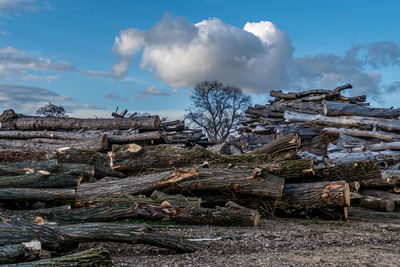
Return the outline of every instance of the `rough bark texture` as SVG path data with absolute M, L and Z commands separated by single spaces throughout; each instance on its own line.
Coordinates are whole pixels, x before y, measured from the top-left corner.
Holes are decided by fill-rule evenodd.
M 46 171 L 39 171 L 32 174 L 21 175 L 15 176 L 4 176 L 0 177 L 0 188 L 55 188 L 67 188 L 76 187 L 81 183 L 82 177 L 73 173 L 69 173 L 67 172 L 51 174 Z
M 36 201 L 40 201 L 47 202 L 51 201 L 64 202 L 72 202 L 75 198 L 75 189 L 47 189 L 25 188 L 0 188 L 0 200 L 17 200 Z
M 362 193 L 364 195 L 378 197 L 376 198 L 388 199 L 394 201 L 395 205 L 399 207 L 400 205 L 400 195 L 398 194 L 380 190 L 366 189 L 368 190 L 363 190 Z
M 190 207 L 188 208 L 196 207 L 196 208 L 200 207 L 201 199 L 196 197 L 189 197 L 178 194 L 176 195 L 170 195 L 160 191 L 155 190 L 151 195 L 150 198 L 152 199 L 163 206 L 174 207 L 172 208 Z
M 6 163 L 22 161 L 27 160 L 43 160 L 47 159 L 47 157 L 46 152 L 42 151 L 37 151 L 18 149 L 0 149 L 0 162 Z
M 393 212 L 395 208 L 395 204 L 393 200 L 384 198 L 380 198 L 371 196 L 363 196 L 360 200 L 360 201 L 359 205 L 362 207 L 378 211 L 389 212 Z
M 159 140 L 163 137 L 162 136 L 160 132 L 156 131 L 154 132 L 149 132 L 133 134 L 127 134 L 111 136 L 108 137 L 109 142 L 117 144 L 118 143 L 129 143 L 137 141 Z
M 400 142 L 392 142 L 388 143 L 385 143 L 373 144 L 369 146 L 369 148 L 371 151 L 375 151 L 392 150 L 400 150 Z
M 279 162 L 272 163 L 260 166 L 264 171 L 269 173 L 286 179 L 291 182 L 295 180 L 299 180 L 306 179 L 313 176 L 315 172 L 314 169 L 314 163 L 312 158 L 303 158 L 305 159 L 293 160 L 287 160 Z
M 327 127 L 322 129 L 322 132 L 324 132 L 332 134 L 336 134 L 343 133 L 350 136 L 366 138 L 373 138 L 380 139 L 386 141 L 393 141 L 400 140 L 400 136 L 398 135 L 393 134 L 384 132 L 366 131 L 361 130 L 357 129 L 337 128 L 331 127 Z
M 289 150 L 294 149 L 294 150 L 298 149 L 301 145 L 301 140 L 298 134 L 296 132 L 295 134 L 282 137 L 275 140 L 257 149 L 252 151 L 251 153 L 256 154 L 275 154 L 283 152 Z
M 346 103 L 341 103 L 329 101 L 325 101 L 323 104 L 324 115 L 329 116 L 361 116 L 387 118 L 396 118 L 400 116 L 400 109 L 394 109 L 374 108 L 366 107 L 354 104 Z
M 33 241 L 20 244 L 4 246 L 0 246 L 0 264 L 8 264 L 22 262 L 33 261 L 39 259 L 41 254 L 41 245 L 39 241 Z
M 347 151 L 333 152 L 326 154 L 330 162 L 336 164 L 342 164 L 349 163 L 357 161 L 364 161 L 368 160 L 382 162 L 390 164 L 394 164 L 400 161 L 400 151 L 394 151 L 389 150 L 385 151 L 376 151 L 354 152 L 350 153 Z

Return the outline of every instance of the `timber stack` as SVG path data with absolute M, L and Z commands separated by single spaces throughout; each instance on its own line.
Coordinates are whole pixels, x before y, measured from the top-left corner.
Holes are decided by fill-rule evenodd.
M 268 105 L 247 109 L 248 118 L 238 129 L 242 134 L 241 138 L 217 148 L 211 147 L 200 131 L 186 128 L 182 121 L 162 122 L 158 116 L 138 117 L 132 115 L 126 118 L 127 111 L 113 113 L 113 119 L 86 119 L 25 116 L 6 109 L 0 117 L 2 124 L 0 134 L 1 157 L 0 172 L 0 263 L 32 262 L 23 266 L 68 264 L 82 265 L 91 261 L 103 266 L 113 266 L 109 252 L 101 248 L 70 254 L 82 242 L 115 242 L 133 244 L 145 244 L 170 249 L 180 253 L 190 253 L 207 247 L 204 243 L 171 234 L 143 224 L 108 224 L 113 221 L 140 220 L 170 221 L 198 225 L 257 227 L 261 215 L 268 216 L 338 218 L 346 220 L 350 203 L 381 211 L 393 211 L 400 200 L 394 192 L 400 192 L 397 153 L 397 129 L 399 121 L 396 111 L 371 109 L 365 102 L 365 97 L 343 97 L 339 92 L 352 86 L 346 85 L 332 90 L 314 90 L 298 93 L 270 92 L 277 98 Z M 63 257 L 40 260 L 40 250 L 67 254 Z M 366 152 L 375 157 L 357 156 Z M 351 156 L 334 156 L 336 152 Z M 383 113 L 385 118 L 376 116 Z

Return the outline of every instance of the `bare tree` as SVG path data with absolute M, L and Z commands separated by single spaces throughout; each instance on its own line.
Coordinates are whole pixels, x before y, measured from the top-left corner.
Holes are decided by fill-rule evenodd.
M 64 117 L 65 115 L 65 111 L 64 107 L 60 105 L 58 106 L 49 102 L 49 103 L 39 108 L 36 112 L 36 114 L 51 117 Z
M 235 129 L 239 121 L 243 116 L 243 111 L 250 105 L 250 96 L 244 94 L 240 88 L 228 85 L 225 85 L 217 81 L 204 81 L 196 85 L 191 96 L 191 106 L 186 117 L 188 119 L 201 128 L 207 133 L 211 141 L 216 142 L 224 141 Z

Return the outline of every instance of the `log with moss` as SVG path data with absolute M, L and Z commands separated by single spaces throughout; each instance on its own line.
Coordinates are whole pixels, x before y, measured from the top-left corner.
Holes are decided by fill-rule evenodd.
M 154 130 L 159 129 L 161 122 L 159 116 L 138 117 L 130 118 L 95 119 L 86 119 L 66 117 L 48 117 L 26 116 L 15 114 L 14 111 L 6 110 L 0 117 L 2 124 L 0 129 L 7 130 L 79 130 L 83 129 L 88 130 L 98 129 L 111 130 L 118 129 L 122 130 L 127 129 Z
M 41 254 L 41 243 L 38 241 L 30 241 L 32 242 L 27 242 L 19 244 L 14 245 L 0 246 L 0 264 L 9 264 L 23 262 L 33 261 L 39 259 Z
M 287 179 L 288 182 L 291 182 L 304 179 L 308 179 L 313 176 L 315 172 L 314 169 L 314 162 L 312 158 L 303 158 L 305 159 L 289 160 L 281 161 L 267 164 L 259 166 L 264 170 L 262 171 Z
M 41 151 L 37 150 L 34 151 L 25 149 L 0 149 L 0 162 L 5 163 L 15 162 L 27 160 L 35 160 L 35 161 L 48 159 L 48 157 L 45 151 Z
M 371 179 L 360 181 L 360 188 L 363 189 L 368 189 L 366 188 L 373 189 L 391 189 L 399 185 L 400 185 L 400 171 L 398 170 L 382 170 L 382 177 L 380 178 L 375 179 Z
M 297 150 L 301 145 L 301 140 L 298 134 L 294 133 L 295 134 L 288 135 L 278 138 L 275 140 L 252 151 L 251 153 L 254 154 L 276 154 L 290 150 Z
M 133 195 L 150 193 L 156 189 L 167 193 L 192 192 L 197 190 L 220 191 L 230 192 L 232 194 L 250 195 L 260 197 L 267 197 L 273 199 L 281 198 L 284 184 L 284 179 L 270 174 L 262 174 L 254 173 L 254 170 L 238 169 L 180 169 L 178 170 L 131 177 L 123 179 L 119 181 L 112 181 L 106 182 L 81 184 L 77 189 L 76 200 L 79 202 L 84 202 L 91 199 L 110 197 L 117 197 L 120 195 Z

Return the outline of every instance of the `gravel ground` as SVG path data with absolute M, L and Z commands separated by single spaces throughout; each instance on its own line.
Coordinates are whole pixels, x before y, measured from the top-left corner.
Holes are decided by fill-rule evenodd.
M 400 212 L 392 213 L 373 212 L 358 208 L 351 208 L 348 221 L 330 221 L 311 219 L 281 219 L 261 220 L 259 227 L 253 228 L 195 226 L 175 226 L 168 229 L 169 233 L 192 238 L 211 238 L 215 240 L 203 241 L 208 247 L 204 250 L 193 253 L 177 254 L 171 251 L 154 247 L 141 245 L 130 245 L 106 243 L 98 243 L 82 244 L 81 249 L 100 245 L 110 250 L 114 260 L 115 266 L 399 266 L 398 256 L 400 252 Z

